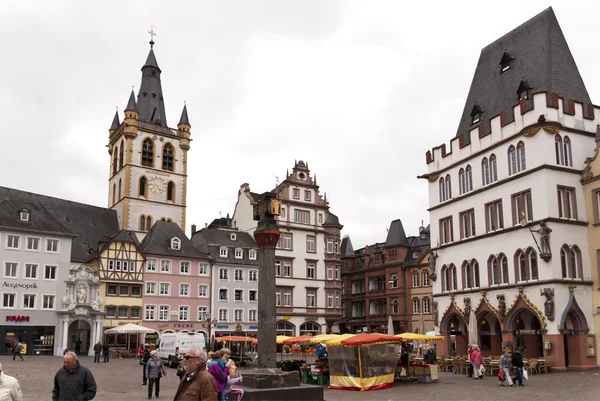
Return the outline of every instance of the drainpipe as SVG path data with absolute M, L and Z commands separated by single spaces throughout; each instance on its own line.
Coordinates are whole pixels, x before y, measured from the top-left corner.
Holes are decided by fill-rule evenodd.
M 405 263 L 402 263 L 402 268 L 404 271 L 404 281 L 405 301 L 405 331 L 408 332 L 409 330 L 408 324 L 409 318 L 408 312 L 409 310 L 408 295 L 407 274 L 407 269 Z

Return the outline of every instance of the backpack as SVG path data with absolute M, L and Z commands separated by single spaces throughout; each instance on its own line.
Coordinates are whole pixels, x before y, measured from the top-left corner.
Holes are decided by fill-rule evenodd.
M 18 353 L 20 353 L 22 349 L 22 345 L 23 344 L 19 343 L 15 346 L 15 351 Z

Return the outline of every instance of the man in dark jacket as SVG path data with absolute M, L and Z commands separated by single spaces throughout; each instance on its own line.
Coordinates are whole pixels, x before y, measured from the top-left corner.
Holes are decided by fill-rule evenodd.
M 52 401 L 78 401 L 82 400 L 86 401 L 94 399 L 96 392 L 96 382 L 91 372 L 85 367 L 79 364 L 77 355 L 73 352 L 67 352 L 63 359 L 64 363 L 64 367 L 59 370 L 55 376 L 54 381 L 54 386 L 52 396 Z
M 518 347 L 512 355 L 511 362 L 511 366 L 515 367 L 516 375 L 515 379 L 514 377 L 512 382 L 518 382 L 518 386 L 523 386 L 523 357 L 519 348 Z
M 142 385 L 147 385 L 147 363 L 150 358 L 150 350 L 146 347 L 141 358 L 140 364 L 142 365 L 143 373 L 143 381 Z
M 110 358 L 109 357 L 109 345 L 105 342 L 102 346 L 103 355 L 104 361 L 103 359 L 103 363 L 108 363 Z
M 102 350 L 102 345 L 100 341 L 98 341 L 98 343 L 94 345 L 93 349 L 94 351 L 94 363 L 100 363 L 100 354 Z
M 203 350 L 195 349 L 190 349 L 185 353 L 184 360 L 186 361 L 185 366 L 187 373 L 180 382 L 173 401 L 218 401 L 215 378 L 206 370 L 207 355 Z

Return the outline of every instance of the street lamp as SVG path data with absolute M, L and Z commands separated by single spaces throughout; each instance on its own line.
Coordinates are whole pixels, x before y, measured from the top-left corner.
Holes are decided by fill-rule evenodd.
M 212 335 L 211 337 L 212 331 L 212 327 L 217 324 L 217 319 L 215 318 L 211 320 L 211 316 L 210 312 L 207 312 L 206 316 L 205 325 L 207 326 L 208 332 L 208 351 L 210 352 L 212 349 L 211 343 Z

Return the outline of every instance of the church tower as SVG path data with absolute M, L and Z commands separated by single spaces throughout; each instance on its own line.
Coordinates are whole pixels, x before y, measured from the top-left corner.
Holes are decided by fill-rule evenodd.
M 153 49 L 154 41 L 150 40 L 151 48 L 146 61 L 142 68 L 142 78 L 137 98 L 132 89 L 124 114 L 124 121 L 120 123 L 118 111 L 115 115 L 109 131 L 108 151 L 111 156 L 108 206 L 117 211 L 121 228 L 136 231 L 141 239 L 157 220 L 172 221 L 185 230 L 186 214 L 187 167 L 187 153 L 190 147 L 190 124 L 185 104 L 176 130 L 168 127 L 161 82 L 161 70 L 158 65 Z

